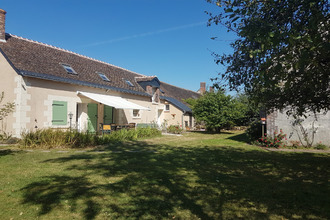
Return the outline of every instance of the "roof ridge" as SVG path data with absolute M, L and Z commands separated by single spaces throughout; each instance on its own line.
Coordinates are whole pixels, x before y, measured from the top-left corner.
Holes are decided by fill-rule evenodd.
M 29 42 L 39 44 L 45 46 L 62 51 L 68 53 L 79 56 L 83 58 L 85 58 L 94 61 L 111 66 L 117 68 L 130 72 L 134 74 L 140 75 L 142 77 L 148 77 L 148 76 L 138 73 L 135 72 L 118 66 L 102 61 L 80 54 L 79 54 L 75 52 L 58 47 L 48 44 L 33 40 L 21 37 L 13 34 L 7 33 L 5 34 L 7 34 L 18 39 L 24 40 Z
M 143 75 L 145 76 L 135 77 L 136 78 L 144 78 L 148 77 L 149 78 L 151 77 L 155 77 L 159 78 L 155 75 L 151 76 L 149 76 Z
M 167 83 L 163 81 L 160 82 L 174 87 L 175 87 L 179 89 L 183 89 L 184 90 L 195 93 L 199 95 L 201 95 L 199 93 L 191 90 L 180 87 Z

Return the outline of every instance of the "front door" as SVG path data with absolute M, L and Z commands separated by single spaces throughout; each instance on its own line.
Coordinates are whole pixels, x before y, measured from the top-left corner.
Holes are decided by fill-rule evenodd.
M 113 123 L 113 107 L 112 107 L 105 105 L 104 106 L 104 121 L 103 123 L 105 124 L 109 124 Z
M 95 133 L 97 130 L 98 112 L 98 105 L 96 104 L 90 103 L 87 105 L 88 111 L 88 132 Z

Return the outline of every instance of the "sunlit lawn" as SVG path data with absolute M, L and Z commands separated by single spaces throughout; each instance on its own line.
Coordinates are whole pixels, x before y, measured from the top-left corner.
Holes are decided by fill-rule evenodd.
M 94 151 L 88 148 L 85 152 L 70 150 L 66 152 L 36 150 L 32 152 L 1 149 L 0 154 L 0 219 L 172 219 L 330 219 L 330 154 L 271 152 L 244 143 L 244 133 L 216 134 L 190 133 L 181 136 L 166 136 L 142 141 L 112 144 Z

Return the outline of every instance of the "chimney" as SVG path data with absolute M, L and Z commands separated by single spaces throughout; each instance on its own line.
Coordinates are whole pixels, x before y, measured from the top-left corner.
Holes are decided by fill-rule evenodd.
M 209 92 L 212 93 L 214 93 L 214 87 L 212 86 L 209 87 Z
M 0 42 L 6 42 L 5 37 L 5 19 L 6 11 L 5 11 L 2 9 L 0 9 Z
M 200 91 L 199 89 L 200 94 L 204 94 L 206 90 L 206 83 L 205 82 L 201 82 L 200 85 Z

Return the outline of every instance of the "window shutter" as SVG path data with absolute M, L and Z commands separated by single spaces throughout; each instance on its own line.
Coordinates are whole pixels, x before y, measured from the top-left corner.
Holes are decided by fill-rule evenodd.
M 52 114 L 53 112 L 52 119 L 52 125 L 67 125 L 67 102 L 63 101 L 53 101 L 52 108 Z

